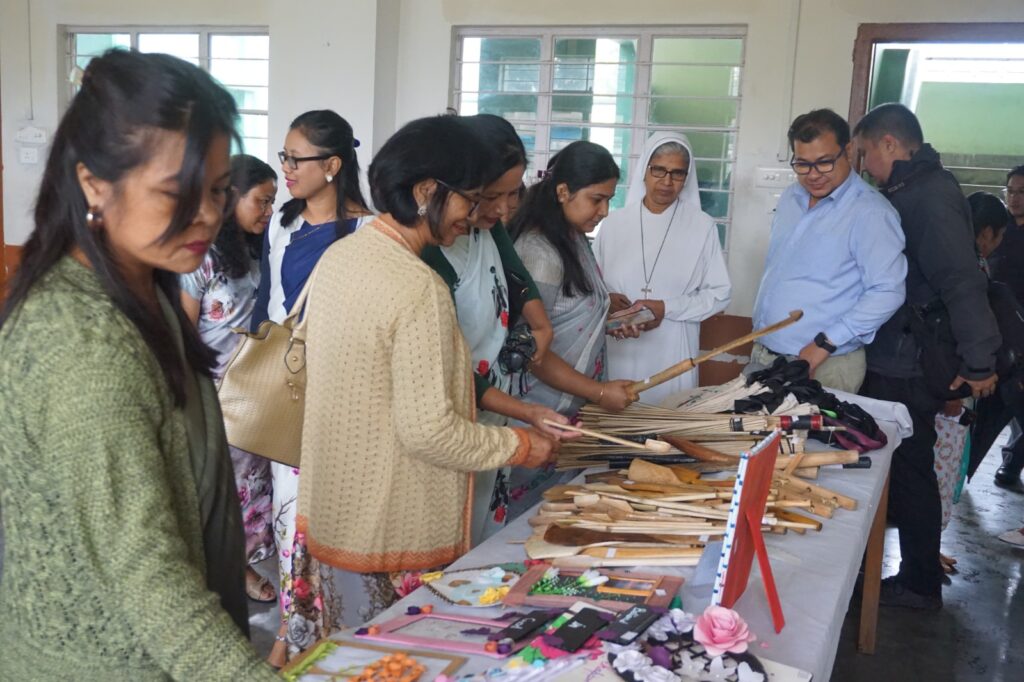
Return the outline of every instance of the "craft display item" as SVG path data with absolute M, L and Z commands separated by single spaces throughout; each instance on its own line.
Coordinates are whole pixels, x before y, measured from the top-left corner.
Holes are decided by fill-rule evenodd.
M 555 607 L 568 606 L 580 600 L 617 612 L 627 610 L 631 605 L 644 604 L 654 607 L 667 607 L 683 583 L 682 577 L 629 573 L 606 569 L 590 569 L 586 571 L 539 566 L 530 569 L 504 599 L 504 604 L 512 606 L 525 605 Z
M 451 604 L 469 607 L 488 607 L 499 603 L 526 570 L 522 563 L 506 563 L 498 565 L 486 567 L 448 571 L 439 574 L 436 578 L 424 583 L 429 590 Z
M 700 624 L 707 614 L 697 618 L 679 609 L 673 609 L 650 627 L 642 641 L 627 647 L 616 647 L 607 655 L 612 667 L 620 677 L 628 682 L 642 682 L 648 680 L 677 680 L 681 682 L 701 682 L 708 680 L 727 682 L 764 682 L 768 679 L 765 667 L 747 648 L 747 642 L 754 640 L 742 619 L 733 612 L 732 627 L 728 632 L 715 632 L 716 636 L 728 639 L 731 644 L 728 648 L 720 649 L 714 645 L 722 642 L 702 636 Z
M 623 645 L 631 644 L 639 638 L 654 622 L 660 618 L 660 614 L 648 607 L 641 605 L 636 605 L 620 613 L 608 627 L 606 632 L 601 632 L 598 636 L 613 643 Z
M 359 675 L 349 677 L 347 682 L 416 682 L 427 669 L 415 659 L 401 653 L 396 653 L 382 657 L 377 661 L 365 667 Z
M 543 629 L 554 617 L 550 610 L 535 610 L 515 621 L 503 630 L 487 637 L 490 640 L 495 641 L 510 640 L 516 642 L 525 640 L 533 636 Z
M 334 640 L 320 640 L 280 671 L 282 678 L 288 682 L 344 682 L 348 680 L 394 680 L 398 682 L 412 682 L 417 679 L 426 681 L 445 675 L 452 676 L 466 662 L 465 658 L 448 654 L 413 650 L 401 650 L 369 643 Z M 380 674 L 372 677 L 364 676 L 371 671 Z
M 358 629 L 355 633 L 357 637 L 409 647 L 420 647 L 471 655 L 482 655 L 500 658 L 506 657 L 522 647 L 524 643 L 507 640 L 502 642 L 491 641 L 490 636 L 504 629 L 507 624 L 502 621 L 450 614 L 424 613 L 401 616 L 383 623 Z

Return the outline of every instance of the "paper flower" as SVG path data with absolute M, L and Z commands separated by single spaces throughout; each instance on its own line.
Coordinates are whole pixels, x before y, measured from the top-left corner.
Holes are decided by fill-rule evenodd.
M 510 590 L 510 586 L 504 586 L 500 587 L 493 587 L 487 588 L 478 600 L 480 605 L 486 605 L 495 604 L 502 601 L 503 598 L 507 595 Z
M 709 606 L 697 620 L 694 626 L 693 635 L 694 640 L 703 645 L 706 649 L 709 656 L 716 657 L 726 652 L 733 653 L 742 653 L 747 650 L 749 642 L 755 641 L 756 637 L 750 632 L 745 622 L 735 611 L 718 606 Z
M 754 672 L 749 663 L 743 662 L 739 664 L 737 671 L 738 675 L 738 682 L 764 682 L 765 678 L 765 674 Z
M 682 634 L 690 632 L 693 628 L 696 621 L 696 617 L 680 609 L 673 609 L 657 621 L 648 629 L 648 637 L 660 642 L 664 642 L 668 640 L 670 636 L 677 634 Z
M 608 576 L 603 575 L 594 569 L 588 569 L 581 574 L 577 579 L 577 583 L 585 587 L 594 587 L 602 584 L 608 581 Z
M 633 671 L 633 677 L 638 682 L 680 682 L 680 677 L 666 668 L 652 665 Z
M 559 569 L 551 565 L 545 572 L 542 579 L 547 580 L 554 580 L 558 577 L 559 573 Z
M 646 667 L 650 667 L 652 662 L 651 659 L 639 651 L 633 650 L 625 651 L 618 655 L 614 661 L 613 666 L 619 673 L 634 672 Z
M 706 679 L 712 682 L 727 682 L 736 671 L 737 665 L 728 666 L 720 655 L 716 655 L 711 661 Z

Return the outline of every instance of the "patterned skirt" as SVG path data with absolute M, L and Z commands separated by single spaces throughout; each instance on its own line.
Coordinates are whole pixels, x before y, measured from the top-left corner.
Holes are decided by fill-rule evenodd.
M 245 533 L 247 562 L 251 565 L 259 562 L 272 555 L 275 546 L 272 519 L 272 484 L 269 460 L 230 445 L 229 449 L 237 492 L 239 496 Z

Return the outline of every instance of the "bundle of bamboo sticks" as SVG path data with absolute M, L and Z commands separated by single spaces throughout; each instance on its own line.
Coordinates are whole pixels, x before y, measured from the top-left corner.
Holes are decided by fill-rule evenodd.
M 551 559 L 556 566 L 577 568 L 584 567 L 650 565 L 696 565 L 706 543 L 721 538 L 725 533 L 734 480 L 705 480 L 691 469 L 677 466 L 662 466 L 636 458 L 627 472 L 609 471 L 588 476 L 586 484 L 559 486 L 547 491 L 539 513 L 529 521 L 535 532 L 525 545 L 530 559 Z M 768 499 L 763 527 L 772 533 L 798 532 L 821 529 L 821 522 L 793 510 L 797 509 L 829 519 L 837 508 L 855 509 L 856 500 L 793 477 L 790 468 L 776 473 Z

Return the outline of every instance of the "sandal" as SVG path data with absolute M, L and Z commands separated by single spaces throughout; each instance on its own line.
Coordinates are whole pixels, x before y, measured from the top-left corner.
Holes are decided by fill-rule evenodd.
M 273 586 L 267 578 L 260 576 L 256 579 L 251 579 L 251 574 L 246 574 L 245 591 L 248 597 L 254 601 L 260 603 L 269 603 L 273 602 L 277 599 L 277 595 Z M 269 589 L 269 597 L 267 595 Z

